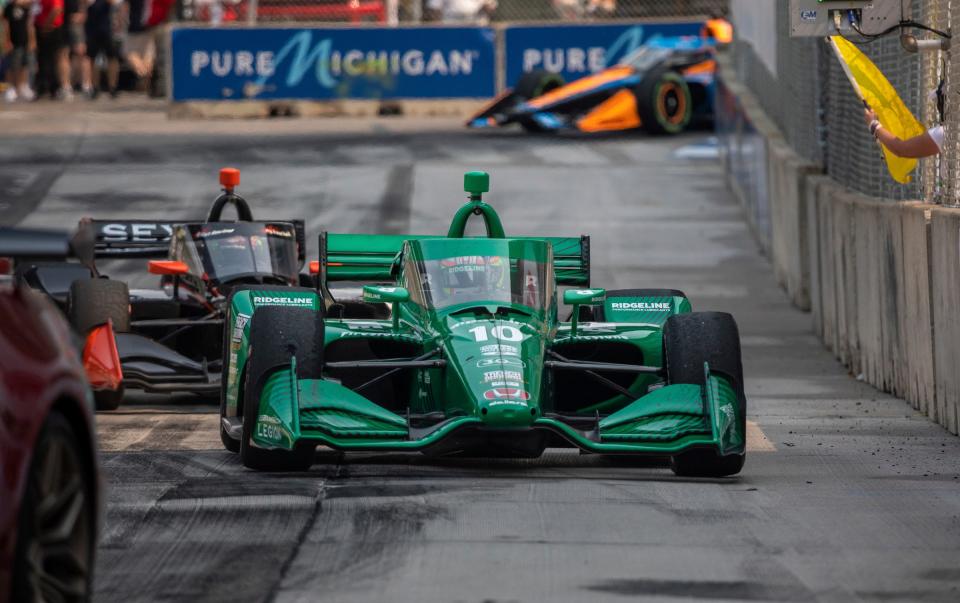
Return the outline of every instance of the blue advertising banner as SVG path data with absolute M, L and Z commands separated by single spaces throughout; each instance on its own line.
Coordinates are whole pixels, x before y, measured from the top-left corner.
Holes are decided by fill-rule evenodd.
M 447 98 L 489 97 L 495 95 L 495 58 L 493 29 L 479 27 L 363 28 L 176 28 L 171 33 L 172 98 L 176 101 L 203 100 L 298 99 L 311 100 L 348 99 Z
M 656 37 L 699 36 L 703 27 L 703 22 L 681 23 L 636 23 L 528 26 L 508 26 L 505 31 L 506 86 L 513 86 L 523 73 L 536 69 L 542 69 L 561 74 L 568 81 L 580 78 L 613 65 L 647 41 Z

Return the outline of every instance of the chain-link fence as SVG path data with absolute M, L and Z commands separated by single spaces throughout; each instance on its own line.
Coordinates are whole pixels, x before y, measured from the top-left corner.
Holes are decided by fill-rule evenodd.
M 929 51 L 912 54 L 905 52 L 896 34 L 864 44 L 860 47 L 886 76 L 909 108 L 928 129 L 940 122 L 934 93 L 941 78 L 945 78 L 947 94 L 944 150 L 940 157 L 923 160 L 911 184 L 899 184 L 890 178 L 880 149 L 865 127 L 862 107 L 838 61 L 824 40 L 817 38 L 790 38 L 789 33 L 789 2 L 776 2 L 775 60 L 759 56 L 753 43 L 738 38 L 733 45 L 733 61 L 739 77 L 755 94 L 765 111 L 780 128 L 789 144 L 804 158 L 823 165 L 827 174 L 852 189 L 871 196 L 896 200 L 917 199 L 956 203 L 957 178 L 960 174 L 960 140 L 957 135 L 960 114 L 954 107 L 960 108 L 960 82 L 951 90 L 950 71 L 952 60 L 949 52 Z M 911 19 L 945 31 L 960 17 L 960 0 L 928 0 L 911 2 Z
M 408 23 L 432 22 L 451 23 L 484 23 L 508 21 L 569 21 L 638 18 L 667 18 L 726 14 L 729 0 L 182 0 L 180 18 L 185 21 L 219 23 L 347 22 Z

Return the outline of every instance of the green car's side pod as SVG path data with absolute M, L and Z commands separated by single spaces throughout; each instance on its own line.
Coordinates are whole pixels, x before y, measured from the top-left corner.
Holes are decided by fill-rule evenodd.
M 538 456 L 547 447 L 575 447 L 596 454 L 641 454 L 671 456 L 677 474 L 719 476 L 737 473 L 745 460 L 745 403 L 737 326 L 729 314 L 692 311 L 684 294 L 671 290 L 603 290 L 589 287 L 588 239 L 507 238 L 496 214 L 479 196 L 487 190 L 486 174 L 469 172 L 464 182 L 472 200 L 457 214 L 447 237 L 322 235 L 318 290 L 243 289 L 231 295 L 225 342 L 225 378 L 220 433 L 227 448 L 239 451 L 246 466 L 261 469 L 301 469 L 310 465 L 318 444 L 342 451 L 414 451 L 481 456 Z M 335 299 L 327 284 L 339 278 L 392 283 L 364 286 L 362 300 Z M 570 321 L 559 320 L 556 282 L 562 279 L 583 288 L 566 290 L 563 301 L 574 307 Z M 466 219 L 475 214 L 485 218 L 487 237 L 463 237 Z M 579 241 L 558 263 L 553 246 Z

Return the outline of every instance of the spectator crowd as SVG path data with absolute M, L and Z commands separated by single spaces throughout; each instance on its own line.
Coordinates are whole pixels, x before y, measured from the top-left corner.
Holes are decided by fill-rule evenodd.
M 129 68 L 135 86 L 154 94 L 151 84 L 154 72 L 159 25 L 168 20 L 174 0 L 0 0 L 2 15 L 0 22 L 0 68 L 5 84 L 2 95 L 7 102 L 28 101 L 45 97 L 61 100 L 72 100 L 78 95 L 91 99 L 104 92 L 115 98 L 120 86 L 121 64 Z

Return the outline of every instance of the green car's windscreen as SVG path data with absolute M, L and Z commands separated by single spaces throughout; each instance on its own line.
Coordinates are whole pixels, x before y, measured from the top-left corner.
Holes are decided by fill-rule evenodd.
M 553 269 L 550 246 L 542 241 L 459 239 L 454 246 L 448 238 L 413 242 L 417 259 L 415 265 L 425 304 L 438 309 L 469 303 L 504 303 L 522 305 L 539 311 L 546 307 L 553 290 Z

